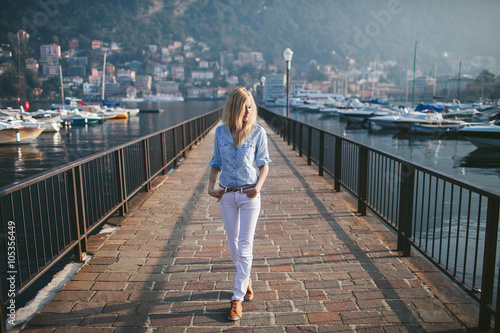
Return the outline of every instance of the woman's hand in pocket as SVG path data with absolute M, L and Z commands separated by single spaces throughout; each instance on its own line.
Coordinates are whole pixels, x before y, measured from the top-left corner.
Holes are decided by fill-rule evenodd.
M 247 196 L 249 198 L 256 198 L 259 193 L 259 191 L 254 187 L 247 189 L 243 191 Z

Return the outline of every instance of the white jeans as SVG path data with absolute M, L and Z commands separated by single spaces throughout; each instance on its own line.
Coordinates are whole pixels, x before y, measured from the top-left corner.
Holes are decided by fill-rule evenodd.
M 232 300 L 244 301 L 243 300 L 247 290 L 250 276 L 253 256 L 253 244 L 255 231 L 261 205 L 260 194 L 256 197 L 252 199 L 247 197 L 246 193 L 238 192 L 226 192 L 223 196 L 219 203 L 220 209 L 226 232 L 228 245 L 233 263 L 235 264 L 237 272 L 233 289 L 233 293 Z

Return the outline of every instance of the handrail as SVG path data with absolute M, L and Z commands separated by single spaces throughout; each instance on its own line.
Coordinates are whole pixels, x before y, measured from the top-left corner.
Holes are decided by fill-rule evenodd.
M 498 293 L 500 269 L 496 268 L 499 261 L 498 236 L 498 226 L 500 217 L 500 194 L 457 179 L 445 174 L 315 127 L 277 114 L 261 107 L 258 113 L 282 138 L 298 150 L 300 157 L 304 154 L 309 165 L 313 162 L 317 165 L 319 175 L 327 174 L 333 179 L 335 190 L 339 191 L 341 187 L 358 200 L 357 210 L 360 215 L 365 215 L 368 209 L 398 235 L 397 249 L 404 256 L 410 256 L 411 248 L 417 251 L 476 301 L 480 306 L 479 329 L 484 330 L 490 329 L 492 319 L 496 319 L 496 310 L 500 310 Z M 495 325 L 496 331 L 500 331 L 500 325 Z
M 17 184 L 0 188 L 0 332 L 5 332 L 11 310 L 10 305 L 14 304 L 15 314 L 15 299 L 45 273 L 63 258 L 72 251 L 76 262 L 81 261 L 85 255 L 88 236 L 105 221 L 117 212 L 122 216 L 126 214 L 128 201 L 141 190 L 147 191 L 151 190 L 151 183 L 157 175 L 167 173 L 169 169 L 175 168 L 181 158 L 220 121 L 222 108 L 105 151 L 97 153 L 29 178 Z

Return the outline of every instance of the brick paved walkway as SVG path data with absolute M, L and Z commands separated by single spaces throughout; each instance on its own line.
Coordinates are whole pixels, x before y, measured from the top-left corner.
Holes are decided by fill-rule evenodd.
M 212 155 L 214 131 L 199 145 L 189 152 L 187 158 L 173 174 L 160 177 L 161 184 L 150 193 L 140 194 L 131 205 L 130 213 L 124 218 L 114 218 L 109 222 L 121 227 L 109 237 L 100 234 L 89 239 L 89 250 L 93 256 L 48 305 L 29 322 L 24 332 L 243 332 L 460 332 L 476 326 L 477 308 L 443 277 L 417 256 L 400 259 L 395 251 L 394 236 L 372 217 L 359 217 L 352 213 L 349 198 L 344 192 L 336 193 L 328 179 L 317 176 L 317 170 L 309 165 L 267 127 L 272 162 L 269 176 L 262 193 L 262 213 L 257 227 L 252 278 L 256 295 L 253 301 L 243 303 L 243 318 L 237 322 L 229 322 L 226 317 L 235 273 L 226 248 L 223 226 L 216 200 L 206 194 L 209 171 L 208 162 Z

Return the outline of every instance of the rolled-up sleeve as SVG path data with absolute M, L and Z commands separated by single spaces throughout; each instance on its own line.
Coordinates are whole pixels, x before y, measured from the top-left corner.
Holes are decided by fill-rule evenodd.
M 267 134 L 263 128 L 261 128 L 257 142 L 255 154 L 255 161 L 258 168 L 262 167 L 264 165 L 268 164 L 272 162 L 269 157 L 268 148 L 267 138 Z
M 221 168 L 222 163 L 221 156 L 219 148 L 219 139 L 218 141 L 219 133 L 219 129 L 217 129 L 214 142 L 214 151 L 212 160 L 209 162 L 209 166 L 214 167 L 220 170 Z

